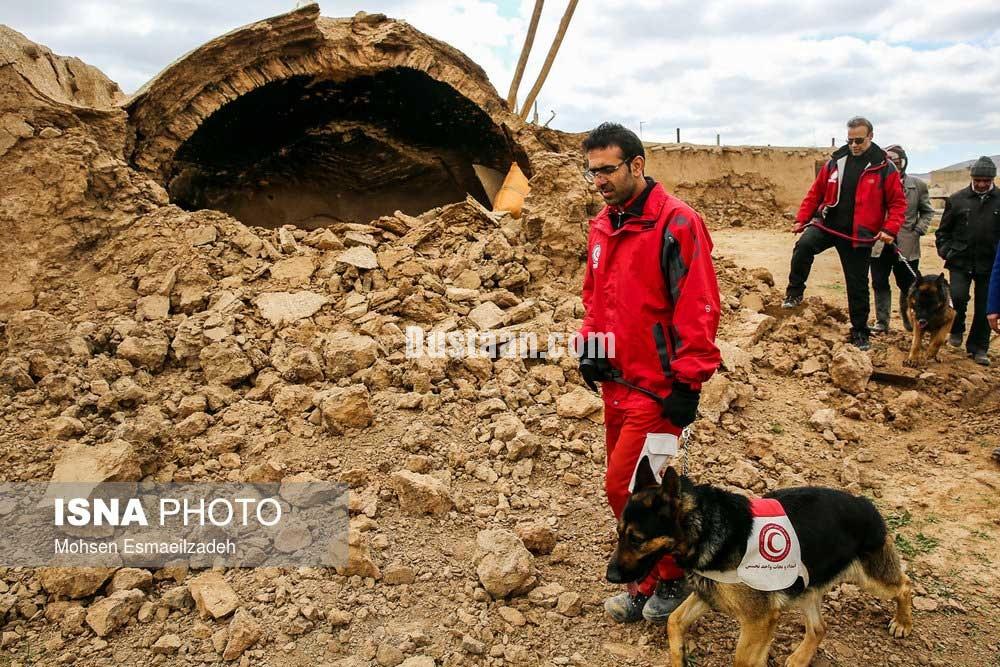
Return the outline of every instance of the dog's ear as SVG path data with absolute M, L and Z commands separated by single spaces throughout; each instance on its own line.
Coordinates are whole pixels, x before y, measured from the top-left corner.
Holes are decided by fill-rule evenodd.
M 660 485 L 653 472 L 648 458 L 644 456 L 640 460 L 636 472 L 635 481 L 633 487 L 633 493 L 648 488 Z
M 669 466 L 664 474 L 661 488 L 663 492 L 668 498 L 675 499 L 680 496 L 681 479 L 676 470 L 673 466 Z
M 937 278 L 937 282 L 942 285 L 947 285 L 947 282 L 945 274 L 942 271 Z

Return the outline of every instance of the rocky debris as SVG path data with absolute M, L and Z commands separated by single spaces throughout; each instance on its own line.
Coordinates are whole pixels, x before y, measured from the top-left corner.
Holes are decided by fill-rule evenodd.
M 334 380 L 351 376 L 358 371 L 368 368 L 373 365 L 378 357 L 378 344 L 374 339 L 368 336 L 351 334 L 344 332 L 335 332 L 324 339 L 323 354 L 326 374 L 329 379 Z
M 178 652 L 182 645 L 182 641 L 179 635 L 173 634 L 165 634 L 160 637 L 150 648 L 154 654 L 168 655 L 172 655 Z
M 578 419 L 589 418 L 599 421 L 603 419 L 603 402 L 599 395 L 579 385 L 556 399 L 556 411 L 559 416 Z
M 370 248 L 363 246 L 354 246 L 345 250 L 337 256 L 337 261 L 364 270 L 370 270 L 378 268 L 378 260 L 375 254 Z
M 279 488 L 279 495 L 293 506 L 305 508 L 335 501 L 344 494 L 344 487 L 340 484 L 325 481 L 320 479 L 308 472 L 304 472 L 284 477 Z
M 263 317 L 273 326 L 278 327 L 296 322 L 314 316 L 328 301 L 327 297 L 310 291 L 300 291 L 296 292 L 267 292 L 259 294 L 254 302 Z
M 411 359 L 403 353 L 408 326 L 452 333 L 482 327 L 547 335 L 578 331 L 583 312 L 579 289 L 588 218 L 601 207 L 594 190 L 580 178 L 578 138 L 533 128 L 556 153 L 528 151 L 533 191 L 518 222 L 469 200 L 414 216 L 398 213 L 370 221 L 318 218 L 276 229 L 249 227 L 216 210 L 187 211 L 169 204 L 165 182 L 175 191 L 191 173 L 163 171 L 155 182 L 136 172 L 126 154 L 126 115 L 109 104 L 98 111 L 48 105 L 46 93 L 20 95 L 18 70 L 1 66 L 0 199 L 8 228 L 0 311 L 5 355 L 0 355 L 0 445 L 10 480 L 66 477 L 64 455 L 79 446 L 89 457 L 131 442 L 130 461 L 85 464 L 97 476 L 168 481 L 279 483 L 304 474 L 351 484 L 349 540 L 330 547 L 325 565 L 339 568 L 336 575 L 306 567 L 233 571 L 232 585 L 248 596 L 229 621 L 197 621 L 186 566 L 155 571 L 107 568 L 103 575 L 18 569 L 0 572 L 1 644 L 14 651 L 39 646 L 42 661 L 271 664 L 300 660 L 342 665 L 589 664 L 662 661 L 662 646 L 637 642 L 603 645 L 599 603 L 608 591 L 580 592 L 580 569 L 600 573 L 613 534 L 600 489 L 604 455 L 600 396 L 580 387 L 574 359 Z M 832 389 L 828 369 L 847 327 L 844 313 L 814 297 L 796 311 L 776 311 L 780 298 L 767 271 L 745 271 L 718 256 L 716 264 L 723 292 L 722 373 L 706 389 L 689 462 L 694 478 L 756 493 L 799 484 L 843 485 L 924 519 L 925 504 L 971 478 L 974 497 L 995 498 L 1000 483 L 989 459 L 994 375 L 954 356 L 917 377 L 918 395 L 870 382 L 859 399 Z M 336 63 L 386 53 L 388 66 L 426 61 L 397 25 L 368 15 L 341 22 L 298 25 L 293 44 L 304 60 L 262 56 L 260 69 L 189 89 L 225 97 L 241 83 L 285 80 L 308 61 L 343 74 L 315 42 L 335 27 L 369 43 L 336 51 Z M 940 610 L 969 614 L 965 635 L 927 629 L 936 653 L 927 664 L 974 660 L 990 619 L 979 613 L 981 592 L 964 586 L 967 613 L 942 601 Z M 111 595 L 149 590 L 129 630 L 86 640 L 88 611 Z M 718 623 L 706 618 L 703 636 L 693 638 L 709 665 L 732 658 Z M 484 552 L 469 566 L 475 532 L 511 526 L 522 542 Z M 937 551 L 910 558 L 915 582 L 940 579 L 941 591 L 953 587 Z M 12 50 L 0 26 L 0 62 L 35 63 L 39 75 L 53 61 L 17 40 Z M 870 662 L 925 662 L 927 651 L 869 643 Z M 770 193 L 748 178 L 745 203 L 714 200 L 729 222 Z M 973 510 L 960 545 L 976 557 L 980 530 L 992 536 L 994 525 Z M 76 65 L 61 65 L 50 89 L 72 102 Z M 239 51 L 258 53 L 282 33 L 272 21 Z M 464 79 L 452 90 L 477 104 L 494 94 Z M 547 584 L 534 587 L 532 566 L 502 570 L 508 560 L 520 565 L 535 552 Z M 529 593 L 503 603 L 491 599 L 517 579 Z M 441 62 L 437 73 L 465 77 L 473 64 Z M 855 665 L 862 651 L 832 645 L 830 656 Z M 311 504 L 316 499 L 285 484 L 284 502 Z M 833 609 L 857 612 L 857 601 L 842 589 Z M 873 360 L 882 347 L 898 353 L 900 335 L 875 340 Z M 270 536 L 283 549 L 303 543 L 304 534 Z M 571 647 L 555 629 L 570 623 L 578 630 Z M 162 131 L 146 118 L 140 144 Z M 901 441 L 887 429 L 925 427 Z M 203 97 L 192 104 L 160 105 L 203 113 Z M 400 470 L 428 478 L 417 485 L 393 475 Z M 202 118 L 188 115 L 176 126 L 195 130 Z M 308 93 L 341 85 L 339 74 Z M 15 508 L 0 502 L 0 517 L 10 521 Z M 507 125 L 515 142 L 524 130 L 517 122 Z M 792 650 L 779 636 L 778 656 Z
M 110 595 L 117 591 L 137 589 L 145 591 L 149 591 L 153 585 L 153 574 L 147 570 L 136 568 L 122 568 L 114 573 L 111 581 L 108 585 L 107 591 Z
M 374 418 L 373 412 L 369 402 L 369 393 L 365 385 L 355 385 L 350 387 L 333 389 L 316 395 L 313 400 L 318 407 L 323 426 L 332 433 L 341 434 L 348 428 L 362 428 L 371 424 Z
M 210 571 L 196 577 L 188 583 L 188 589 L 199 613 L 204 618 L 220 619 L 233 612 L 240 604 L 239 598 L 233 589 L 219 573 Z
M 346 563 L 335 565 L 337 573 L 348 577 L 352 576 L 369 577 L 376 579 L 381 579 L 381 571 L 372 558 L 371 551 L 368 545 L 359 534 L 351 532 L 348 538 L 348 546 Z
M 244 652 L 255 644 L 263 635 L 263 629 L 260 624 L 249 612 L 241 608 L 236 610 L 227 630 L 227 637 L 223 654 L 223 660 L 234 660 L 240 657 Z
M 518 524 L 515 529 L 515 533 L 522 541 L 525 547 L 532 553 L 536 555 L 546 555 L 551 553 L 556 545 L 557 537 L 555 530 L 545 523 L 541 521 L 532 521 Z
M 866 353 L 851 345 L 843 345 L 834 352 L 829 369 L 830 377 L 835 385 L 846 392 L 855 395 L 864 392 L 873 371 L 873 365 L 870 358 Z
M 104 637 L 126 623 L 135 615 L 146 598 L 143 592 L 134 589 L 115 592 L 90 606 L 86 614 L 86 623 L 95 633 L 99 637 Z
M 117 440 L 93 446 L 76 443 L 68 445 L 56 462 L 51 481 L 58 484 L 69 483 L 90 483 L 93 487 L 102 482 L 113 482 L 136 481 L 141 477 L 140 459 L 132 445 L 124 440 Z
M 157 370 L 162 366 L 168 353 L 170 341 L 164 336 L 148 336 L 144 337 L 134 336 L 127 337 L 118 346 L 117 354 L 138 367 L 150 370 Z
M 716 344 L 720 351 L 722 362 L 722 368 L 727 371 L 733 372 L 738 371 L 743 372 L 747 372 L 751 370 L 753 365 L 753 360 L 752 355 L 741 348 L 726 341 L 721 339 L 717 339 Z
M 476 306 L 468 315 L 469 320 L 481 331 L 489 331 L 494 329 L 501 325 L 504 321 L 504 314 L 503 310 L 491 301 L 487 301 Z
M 773 317 L 744 308 L 740 313 L 740 321 L 730 329 L 729 339 L 733 344 L 743 347 L 750 347 L 757 343 L 770 331 L 775 327 L 776 321 Z
M 411 514 L 428 514 L 439 515 L 447 512 L 452 509 L 454 504 L 446 486 L 437 477 L 403 470 L 393 473 L 391 480 L 392 487 L 399 499 L 401 509 Z
M 41 586 L 50 594 L 72 599 L 78 599 L 90 596 L 97 592 L 115 572 L 117 568 L 91 567 L 48 567 L 37 570 Z
M 753 396 L 753 388 L 745 383 L 732 380 L 722 374 L 717 373 L 702 386 L 698 409 L 701 416 L 714 423 L 719 423 L 721 416 L 734 407 L 746 407 L 749 403 Z
M 254 372 L 254 368 L 249 358 L 234 342 L 221 342 L 204 346 L 198 356 L 199 362 L 207 381 L 211 383 L 220 383 L 224 385 L 235 385 L 250 377 Z
M 532 588 L 535 582 L 533 557 L 518 537 L 512 532 L 501 529 L 481 530 L 477 535 L 477 559 L 476 571 L 479 579 L 485 589 L 495 598 L 501 598 L 526 592 Z

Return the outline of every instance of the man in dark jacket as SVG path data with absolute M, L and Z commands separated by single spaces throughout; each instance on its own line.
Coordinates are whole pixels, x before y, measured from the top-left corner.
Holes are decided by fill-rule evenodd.
M 907 205 L 904 223 L 896 238 L 896 249 L 880 241 L 875 243 L 872 250 L 871 273 L 875 305 L 875 323 L 871 333 L 883 333 L 888 331 L 892 304 L 892 298 L 889 277 L 893 275 L 900 292 L 899 310 L 904 327 L 908 332 L 913 330 L 908 318 L 906 301 L 909 289 L 919 268 L 920 250 L 920 238 L 927 232 L 933 217 L 934 210 L 931 204 L 927 184 L 923 181 L 906 173 L 908 159 L 905 150 L 896 144 L 885 148 L 888 157 L 901 174 Z
M 947 201 L 941 223 L 936 233 L 936 245 L 939 256 L 945 260 L 945 268 L 949 270 L 952 300 L 956 313 L 949 340 L 950 346 L 961 347 L 966 325 L 966 316 L 970 293 L 974 289 L 974 309 L 972 323 L 966 343 L 966 350 L 978 365 L 988 366 L 989 328 L 987 317 L 987 301 L 988 285 L 1000 238 L 1000 196 L 995 187 L 996 166 L 990 157 L 979 157 L 970 170 L 971 182 L 970 186 L 952 195 Z
M 606 498 L 616 518 L 620 517 L 640 472 L 659 481 L 660 469 L 676 451 L 680 431 L 695 420 L 701 386 L 717 370 L 722 358 L 714 342 L 720 317 L 720 294 L 711 258 L 712 243 L 701 216 L 644 174 L 644 149 L 637 135 L 618 124 L 605 123 L 591 132 L 582 143 L 587 159 L 586 179 L 596 186 L 607 205 L 590 223 L 582 298 L 585 312 L 580 334 L 584 344 L 580 372 L 592 388 L 600 381 L 604 406 L 607 464 L 605 483 Z M 683 599 L 682 571 L 670 556 L 661 559 L 646 579 L 629 585 L 628 590 L 605 601 L 605 610 L 616 622 L 664 621 Z M 606 341 L 605 353 L 589 342 Z
M 848 143 L 836 151 L 821 170 L 801 205 L 792 232 L 802 233 L 793 250 L 784 308 L 795 308 L 802 302 L 807 280 L 816 255 L 832 247 L 836 248 L 844 271 L 851 325 L 851 342 L 861 350 L 870 349 L 868 321 L 870 306 L 868 290 L 868 276 L 872 245 L 877 239 L 891 245 L 903 223 L 906 209 L 906 200 L 898 170 L 888 159 L 884 151 L 872 142 L 873 126 L 866 118 L 856 117 L 848 121 Z

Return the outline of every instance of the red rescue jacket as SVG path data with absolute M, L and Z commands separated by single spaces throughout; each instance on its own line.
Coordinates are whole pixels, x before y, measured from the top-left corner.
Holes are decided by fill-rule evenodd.
M 660 184 L 652 185 L 639 215 L 627 219 L 622 227 L 614 230 L 610 217 L 612 209 L 606 206 L 590 223 L 588 254 L 582 297 L 586 313 L 580 333 L 584 338 L 593 333 L 613 335 L 614 340 L 610 363 L 620 371 L 624 380 L 662 396 L 668 395 L 675 379 L 699 390 L 722 362 L 715 342 L 720 316 L 720 294 L 711 258 L 712 242 L 702 218 L 688 205 L 667 193 Z M 606 381 L 601 388 L 606 401 L 642 395 L 621 385 Z
M 857 238 L 872 239 L 882 230 L 895 237 L 904 223 L 907 204 L 899 172 L 880 147 L 878 148 L 881 159 L 877 164 L 870 164 L 862 172 L 859 178 L 855 195 L 855 208 L 851 235 Z M 820 171 L 800 207 L 795 221 L 805 224 L 815 217 L 825 217 L 825 210 L 838 204 L 841 192 L 840 174 L 850 149 L 845 145 L 836 151 Z M 863 245 L 855 242 L 854 247 Z

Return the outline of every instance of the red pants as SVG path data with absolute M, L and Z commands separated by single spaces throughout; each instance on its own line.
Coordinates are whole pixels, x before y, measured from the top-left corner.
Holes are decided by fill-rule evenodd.
M 621 516 L 630 494 L 629 487 L 638 464 L 648 433 L 668 433 L 679 435 L 682 431 L 660 415 L 660 407 L 650 399 L 638 400 L 633 395 L 625 400 L 605 400 L 605 422 L 607 461 L 605 488 L 608 502 L 616 518 Z M 681 578 L 684 573 L 677 565 L 672 556 L 668 555 L 663 557 L 644 580 L 629 585 L 629 592 L 651 595 L 659 581 L 667 581 Z

